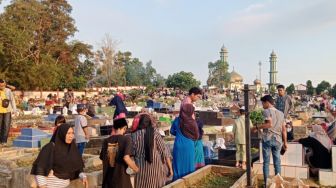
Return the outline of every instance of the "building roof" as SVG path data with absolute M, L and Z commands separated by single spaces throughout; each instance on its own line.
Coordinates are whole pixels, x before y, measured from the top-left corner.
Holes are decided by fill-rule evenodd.
M 230 82 L 242 82 L 243 81 L 243 77 L 239 74 L 233 70 L 230 74 Z

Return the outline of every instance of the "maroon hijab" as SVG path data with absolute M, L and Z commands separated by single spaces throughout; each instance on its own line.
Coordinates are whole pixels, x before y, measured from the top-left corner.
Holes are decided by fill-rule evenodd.
M 191 104 L 183 104 L 180 111 L 180 126 L 182 134 L 186 137 L 193 140 L 197 140 L 199 136 L 199 133 L 197 123 L 195 119 L 193 117 L 195 107 Z

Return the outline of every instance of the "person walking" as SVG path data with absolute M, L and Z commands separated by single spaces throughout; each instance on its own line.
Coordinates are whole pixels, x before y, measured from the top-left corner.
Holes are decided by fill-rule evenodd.
M 11 89 L 7 88 L 6 89 L 6 84 L 5 80 L 1 79 L 0 80 L 0 145 L 8 144 L 7 143 L 7 141 L 10 127 L 11 123 L 12 114 L 16 116 L 17 111 L 16 106 L 15 99 Z
M 75 120 L 75 137 L 78 149 L 81 155 L 83 155 L 86 144 L 89 140 L 90 136 L 88 124 L 86 116 L 85 116 L 87 111 L 86 106 L 83 104 L 79 104 L 78 103 L 77 108 L 78 115 L 76 115 Z

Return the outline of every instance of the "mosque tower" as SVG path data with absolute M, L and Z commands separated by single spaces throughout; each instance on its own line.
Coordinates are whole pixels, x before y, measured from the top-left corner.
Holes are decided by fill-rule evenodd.
M 268 86 L 269 84 L 269 89 L 274 88 L 276 87 L 278 83 L 277 82 L 277 72 L 278 74 L 276 67 L 277 61 L 277 57 L 274 51 L 275 50 L 273 50 L 270 56 L 270 73 L 269 71 L 270 76 L 270 80 Z
M 223 45 L 220 52 L 220 57 L 222 62 L 227 62 L 228 64 L 228 52 L 227 48 Z

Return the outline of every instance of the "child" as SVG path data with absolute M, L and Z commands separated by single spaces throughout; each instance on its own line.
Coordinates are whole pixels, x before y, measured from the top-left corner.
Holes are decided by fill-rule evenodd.
M 236 167 L 242 167 L 244 170 L 246 167 L 246 150 L 245 131 L 245 108 L 243 107 L 241 107 L 237 115 L 240 116 L 235 121 L 232 132 L 234 134 L 234 138 L 236 146 Z M 253 126 L 251 120 L 250 121 L 250 127 L 252 127 Z M 243 163 L 241 164 L 240 165 L 240 160 Z
M 75 138 L 77 146 L 78 149 L 81 155 L 83 154 L 86 143 L 88 142 L 90 137 L 89 132 L 88 124 L 87 120 L 85 116 L 87 111 L 86 106 L 83 104 L 78 104 L 77 106 L 77 110 L 78 114 L 75 118 L 75 129 L 74 127 L 75 134 Z
M 52 142 L 56 142 L 55 141 L 56 132 L 59 126 L 65 123 L 66 123 L 65 117 L 62 115 L 60 115 L 56 117 L 55 121 L 55 125 L 53 133 L 51 140 Z
M 121 187 L 124 188 L 132 188 L 130 176 L 126 171 L 130 171 L 128 167 L 135 172 L 139 172 L 139 169 L 135 163 L 131 158 L 132 153 L 133 151 L 133 147 L 132 142 L 130 137 L 124 135 L 127 129 L 127 121 L 123 118 L 119 119 L 115 119 L 113 123 L 114 131 L 115 129 L 115 134 L 104 140 L 101 151 L 100 158 L 103 162 L 103 180 L 102 187 L 117 188 Z

